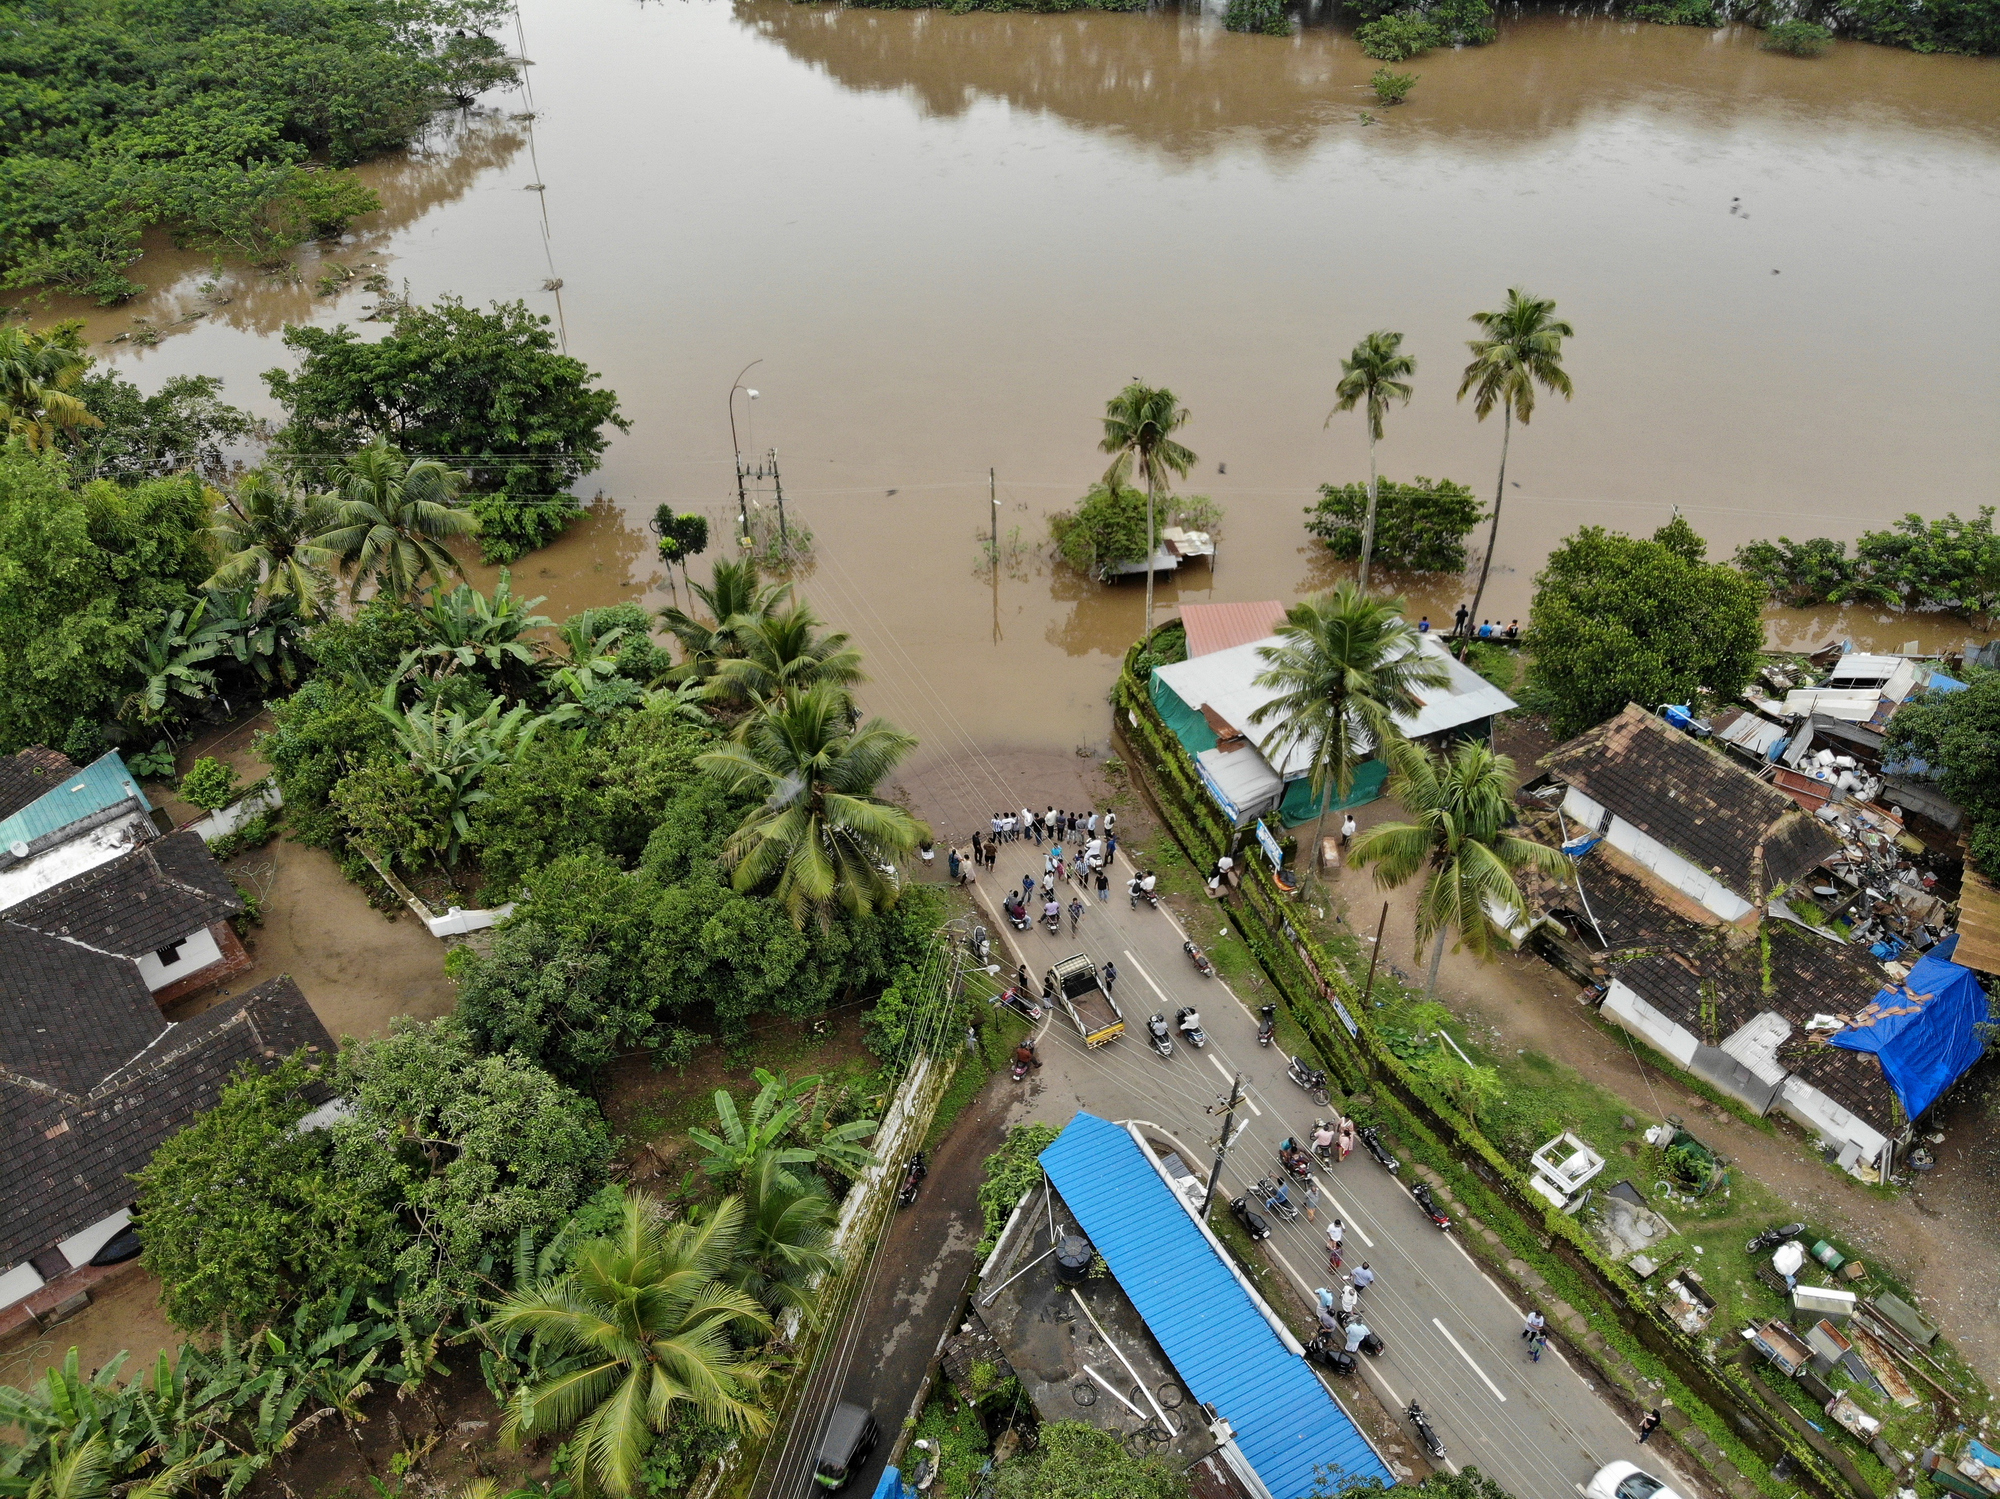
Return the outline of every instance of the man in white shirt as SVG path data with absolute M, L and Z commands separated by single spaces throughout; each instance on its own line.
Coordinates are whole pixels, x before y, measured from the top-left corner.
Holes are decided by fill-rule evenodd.
M 1041 828 L 1039 820 L 1028 808 L 1024 807 L 1019 813 L 1020 825 L 1024 834 L 1033 833 L 1035 843 L 1039 846 L 1041 842 Z

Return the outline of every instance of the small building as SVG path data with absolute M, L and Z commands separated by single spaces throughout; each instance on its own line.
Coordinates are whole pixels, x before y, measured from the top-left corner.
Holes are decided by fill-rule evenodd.
M 159 834 L 151 804 L 115 752 L 108 753 L 80 770 L 60 753 L 37 746 L 0 760 L 0 909 L 4 909 L 115 858 Z
M 1308 783 L 1316 749 L 1310 742 L 1279 743 L 1283 726 L 1276 714 L 1256 723 L 1254 714 L 1281 696 L 1277 689 L 1255 685 L 1270 663 L 1265 653 L 1284 644 L 1276 634 L 1195 655 L 1190 635 L 1190 660 L 1155 668 L 1149 690 L 1155 708 L 1192 758 L 1210 794 L 1236 827 L 1273 814 L 1289 826 L 1317 817 L 1322 810 Z M 1440 639 L 1425 634 L 1414 647 L 1445 665 L 1446 686 L 1418 691 L 1419 711 L 1397 717 L 1398 728 L 1411 740 L 1435 746 L 1470 737 L 1489 738 L 1493 717 L 1517 706 L 1505 693 L 1450 656 Z M 1389 768 L 1377 757 L 1358 765 L 1349 797 L 1335 807 L 1360 805 L 1380 796 Z M 1209 623 L 1200 620 L 1192 629 L 1202 633 Z M 1259 606 L 1223 606 L 1236 610 L 1263 609 Z

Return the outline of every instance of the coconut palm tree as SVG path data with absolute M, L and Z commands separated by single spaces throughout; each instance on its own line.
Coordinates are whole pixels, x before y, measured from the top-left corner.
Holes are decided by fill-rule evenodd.
M 613 1235 L 580 1246 L 574 1268 L 562 1277 L 513 1292 L 501 1302 L 486 1326 L 501 1332 L 524 1330 L 550 1352 L 576 1356 L 583 1364 L 520 1388 L 508 1402 L 500 1431 L 509 1444 L 555 1432 L 571 1432 L 584 1471 L 594 1486 L 619 1497 L 633 1493 L 644 1456 L 681 1407 L 691 1407 L 709 1422 L 756 1435 L 769 1429 L 769 1417 L 753 1402 L 766 1370 L 759 1358 L 732 1345 L 732 1324 L 768 1330 L 771 1320 L 755 1297 L 723 1281 L 743 1236 L 744 1210 L 739 1198 L 727 1198 L 699 1224 L 685 1220 L 663 1227 L 657 1201 L 637 1191 L 626 1198 L 623 1223 Z
M 1432 945 L 1426 994 L 1435 995 L 1438 970 L 1447 936 L 1456 932 L 1460 945 L 1483 958 L 1491 954 L 1506 928 L 1519 920 L 1524 904 L 1513 871 L 1529 867 L 1560 876 L 1566 862 L 1558 850 L 1507 831 L 1515 763 L 1482 741 L 1463 741 L 1446 756 L 1436 758 L 1405 741 L 1391 745 L 1391 792 L 1413 820 L 1378 825 L 1358 834 L 1349 853 L 1356 866 L 1373 865 L 1377 885 L 1396 889 L 1421 873 L 1426 877 L 1417 905 L 1415 952 L 1420 958 L 1426 942 Z
M 1351 410 L 1364 401 L 1369 437 L 1370 474 L 1367 510 L 1363 528 L 1358 580 L 1359 589 L 1366 591 L 1375 533 L 1378 499 L 1376 444 L 1383 436 L 1385 413 L 1392 398 L 1407 404 L 1413 392 L 1407 378 L 1415 373 L 1416 360 L 1400 352 L 1402 333 L 1377 329 L 1355 345 L 1349 357 L 1341 362 L 1342 378 L 1336 388 L 1337 402 L 1324 423 L 1330 427 L 1332 415 Z
M 463 569 L 443 544 L 443 539 L 477 533 L 477 517 L 458 506 L 458 497 L 470 476 L 429 458 L 413 461 L 381 439 L 349 456 L 339 467 L 331 527 L 313 540 L 352 569 L 350 599 L 371 579 L 380 594 L 407 599 L 429 583 L 441 584 L 447 572 L 464 578 Z
M 1537 384 L 1567 400 L 1573 396 L 1573 384 L 1561 365 L 1563 339 L 1574 336 L 1572 326 L 1553 317 L 1556 303 L 1512 288 L 1502 309 L 1471 315 L 1482 336 L 1466 343 L 1473 356 L 1464 371 L 1457 399 L 1473 393 L 1475 415 L 1483 422 L 1497 404 L 1503 412 L 1503 444 L 1488 541 L 1469 618 L 1476 623 L 1494 554 L 1505 486 L 1505 469 L 1513 419 L 1518 418 L 1525 426 L 1531 421 Z
M 1413 715 L 1420 706 L 1417 689 L 1443 686 L 1450 678 L 1444 663 L 1421 649 L 1416 632 L 1402 617 L 1403 600 L 1371 601 L 1355 584 L 1341 583 L 1329 594 L 1293 605 L 1276 631 L 1280 644 L 1259 648 L 1259 657 L 1269 664 L 1253 681 L 1282 694 L 1251 714 L 1253 725 L 1275 717 L 1279 727 L 1263 747 L 1267 757 L 1275 761 L 1294 745 L 1307 748 L 1312 757 L 1310 787 L 1320 806 L 1312 847 L 1317 851 L 1328 811 L 1351 794 L 1355 769 L 1372 749 L 1378 754 L 1402 738 L 1394 715 Z
M 215 511 L 208 528 L 212 544 L 224 560 L 203 587 L 219 591 L 253 586 L 257 599 L 290 598 L 300 615 L 313 620 L 324 616 L 329 581 L 340 565 L 340 556 L 318 539 L 335 524 L 331 497 L 305 492 L 264 468 L 247 471 Z
M 68 324 L 37 333 L 18 327 L 0 327 L 0 431 L 21 438 L 31 450 L 50 447 L 60 435 L 79 427 L 100 427 L 104 425 L 73 392 L 93 362 L 82 346 L 78 330 L 82 324 Z
M 752 698 L 769 703 L 823 681 L 845 689 L 863 680 L 860 652 L 851 647 L 846 633 L 816 634 L 822 622 L 807 604 L 799 603 L 781 612 L 746 618 L 748 622 L 736 633 L 743 655 L 718 660 L 710 686 L 717 698 L 740 700 Z
M 1173 438 L 1173 433 L 1189 420 L 1188 409 L 1178 406 L 1171 390 L 1148 387 L 1136 379 L 1107 404 L 1100 450 L 1115 456 L 1102 481 L 1114 496 L 1125 484 L 1135 465 L 1147 488 L 1147 534 L 1145 632 L 1149 637 L 1152 631 L 1154 586 L 1152 560 L 1155 549 L 1155 511 L 1157 494 L 1169 488 L 1173 476 L 1185 477 L 1198 456 Z
M 747 558 L 734 562 L 719 559 L 714 565 L 712 586 L 690 585 L 690 590 L 707 609 L 709 617 L 706 621 L 673 606 L 661 611 L 661 621 L 681 646 L 683 659 L 678 671 L 686 679 L 705 680 L 715 674 L 718 661 L 743 655 L 745 635 L 756 622 L 788 603 L 792 586 L 786 583 L 761 584 L 755 562 Z
M 753 1160 L 741 1183 L 746 1216 L 745 1233 L 735 1261 L 724 1277 L 735 1288 L 755 1297 L 775 1316 L 796 1309 L 807 1323 L 816 1322 L 819 1302 L 813 1284 L 836 1265 L 836 1257 L 828 1248 L 839 1210 L 818 1178 L 789 1182 L 772 1152 Z
M 757 710 L 740 739 L 699 757 L 695 763 L 734 791 L 754 794 L 759 800 L 725 844 L 724 858 L 738 890 L 748 890 L 776 877 L 775 893 L 799 926 L 812 913 L 826 924 L 835 905 L 857 915 L 893 906 L 899 892 L 893 865 L 929 836 L 929 829 L 905 810 L 876 797 L 876 788 L 917 742 L 877 718 L 852 728 L 847 694 L 831 683 L 820 683 Z

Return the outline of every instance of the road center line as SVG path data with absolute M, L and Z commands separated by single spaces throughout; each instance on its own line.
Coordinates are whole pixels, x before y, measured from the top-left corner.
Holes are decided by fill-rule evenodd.
M 1433 1324 L 1499 1400 L 1504 1403 L 1508 1398 L 1479 1366 L 1439 1319 L 1433 1317 Z
M 1209 1059 L 1223 1076 L 1233 1086 L 1235 1082 L 1235 1075 L 1222 1060 L 1219 1056 L 1211 1053 Z M 1243 1101 L 1251 1110 L 1254 1116 L 1262 1117 L 1262 1112 L 1246 1092 L 1243 1096 Z
M 1169 998 L 1128 948 L 1124 953 L 1132 967 L 1137 970 L 1141 977 L 1153 990 L 1164 1006 L 1172 1007 L 1172 1002 Z

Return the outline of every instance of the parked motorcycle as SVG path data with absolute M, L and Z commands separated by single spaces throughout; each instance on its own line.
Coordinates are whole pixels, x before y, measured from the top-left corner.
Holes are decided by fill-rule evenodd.
M 1359 1131 L 1359 1138 L 1372 1156 L 1390 1173 L 1395 1174 L 1399 1168 L 1399 1162 L 1381 1142 L 1379 1128 L 1375 1126 L 1368 1126 Z
M 1033 1023 L 1039 1023 L 1045 1012 L 1040 1003 L 1019 986 L 1011 986 L 1001 996 L 1000 1003 Z
M 1211 960 L 1190 940 L 1184 940 L 1183 948 L 1200 974 L 1206 978 L 1213 977 L 1214 969 Z
M 1268 1003 L 1259 1007 L 1260 1022 L 1257 1034 L 1258 1045 L 1267 1047 L 1271 1045 L 1275 1032 L 1275 1014 L 1277 1007 L 1275 1003 Z
M 1156 1012 L 1147 1019 L 1147 1029 L 1153 1048 L 1163 1057 L 1172 1057 L 1174 1044 L 1163 1013 Z
M 1801 1236 L 1806 1231 L 1804 1222 L 1795 1222 L 1779 1227 L 1768 1228 L 1749 1241 L 1746 1247 L 1748 1253 L 1755 1254 L 1774 1247 L 1787 1240 Z
M 1370 1357 L 1380 1357 L 1385 1350 L 1384 1341 L 1360 1320 L 1350 1320 L 1345 1331 L 1345 1351 L 1351 1354 L 1357 1351 Z
M 1434 1225 L 1442 1231 L 1448 1231 L 1451 1226 L 1451 1220 L 1438 1205 L 1428 1185 L 1421 1180 L 1412 1184 L 1412 1195 Z
M 1261 1215 L 1251 1208 L 1245 1197 L 1239 1197 L 1230 1201 L 1230 1209 L 1249 1238 L 1253 1241 L 1270 1238 L 1270 1229 L 1268 1223 Z
M 1280 1143 L 1278 1149 L 1279 1158 L 1288 1174 L 1299 1179 L 1309 1179 L 1311 1175 L 1311 1158 L 1307 1152 L 1298 1146 L 1292 1137 L 1287 1136 Z
M 909 1161 L 897 1198 L 899 1206 L 910 1206 L 916 1199 L 921 1182 L 928 1175 L 923 1151 L 918 1151 Z
M 1266 1208 L 1285 1221 L 1296 1221 L 1299 1215 L 1299 1208 L 1290 1201 L 1287 1186 L 1268 1177 L 1258 1179 L 1256 1186 L 1257 1194 Z
M 1322 1331 L 1304 1345 L 1305 1355 L 1309 1361 L 1327 1369 L 1334 1374 L 1346 1377 L 1354 1374 L 1358 1365 L 1356 1358 L 1342 1348 L 1332 1335 Z
M 1418 1402 L 1413 1398 L 1404 1413 L 1416 1431 L 1421 1442 L 1433 1461 L 1442 1461 L 1446 1455 L 1446 1449 Z
M 1330 1096 L 1327 1089 L 1327 1077 L 1325 1073 L 1306 1064 L 1302 1058 L 1295 1055 L 1290 1058 L 1288 1073 L 1292 1081 L 1304 1088 L 1316 1103 L 1323 1106 L 1328 1103 Z
M 1193 1007 L 1181 1007 L 1176 1014 L 1176 1026 L 1187 1042 L 1198 1049 L 1205 1048 L 1207 1041 L 1206 1033 L 1201 1026 L 1198 1011 Z

